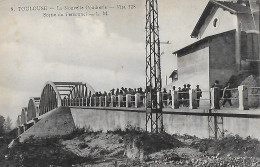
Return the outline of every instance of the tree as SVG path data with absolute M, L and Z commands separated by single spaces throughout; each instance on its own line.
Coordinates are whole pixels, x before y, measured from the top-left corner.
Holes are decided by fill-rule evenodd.
M 5 120 L 4 117 L 0 115 L 0 136 L 3 136 L 4 132 L 4 124 Z
M 6 132 L 10 132 L 12 129 L 12 122 L 9 116 L 8 116 L 5 121 L 4 124 L 4 131 Z

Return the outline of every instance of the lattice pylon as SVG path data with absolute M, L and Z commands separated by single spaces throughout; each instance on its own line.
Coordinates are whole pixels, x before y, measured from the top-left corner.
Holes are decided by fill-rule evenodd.
M 150 132 L 158 132 L 163 131 L 163 121 L 162 108 L 162 104 L 160 96 L 157 96 L 158 92 L 161 92 L 161 87 L 162 83 L 161 78 L 160 52 L 159 30 L 158 17 L 158 5 L 157 0 L 146 0 L 146 128 L 147 132 L 150 125 Z
M 224 136 L 223 116 L 213 116 L 209 115 L 208 118 L 208 122 L 209 138 L 212 139 L 222 139 Z M 217 113 L 217 111 L 213 109 L 210 109 L 209 112 L 209 114 L 213 113 Z

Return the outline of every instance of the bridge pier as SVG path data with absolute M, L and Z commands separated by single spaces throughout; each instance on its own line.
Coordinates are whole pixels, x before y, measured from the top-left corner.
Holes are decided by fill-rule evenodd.
M 179 103 L 178 92 L 177 91 L 173 91 L 171 92 L 172 96 L 172 108 L 174 109 L 178 109 L 179 107 Z
M 131 107 L 131 94 L 126 94 L 126 107 Z
M 116 107 L 116 97 L 117 96 L 113 95 L 111 97 L 111 107 Z
M 211 88 L 211 109 L 220 109 L 220 96 L 219 93 L 220 95 L 219 91 L 220 91 L 218 87 L 213 87 L 215 88 Z
M 247 87 L 243 85 L 239 86 L 238 85 L 239 97 L 239 110 L 249 110 L 248 99 L 248 87 Z
M 136 93 L 135 96 L 135 108 L 141 107 L 140 106 L 140 99 L 141 101 L 140 97 L 140 93 Z
M 109 96 L 105 96 L 105 100 L 104 104 L 105 102 L 105 107 L 108 107 L 109 105 L 108 106 L 109 102 Z
M 196 101 L 197 97 L 197 93 L 195 89 L 191 89 L 193 90 L 189 90 L 189 100 L 190 106 L 189 104 L 190 108 L 191 109 L 197 109 L 197 99 Z

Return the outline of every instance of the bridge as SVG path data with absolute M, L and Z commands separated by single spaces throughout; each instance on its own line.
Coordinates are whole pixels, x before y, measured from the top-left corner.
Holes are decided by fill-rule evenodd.
M 94 110 L 112 112 L 146 113 L 146 106 L 147 97 L 146 93 L 142 92 L 121 93 L 116 95 L 111 93 L 104 95 L 96 95 L 95 91 L 88 83 L 80 82 L 52 82 L 47 82 L 42 90 L 40 97 L 33 97 L 29 99 L 28 106 L 22 108 L 21 115 L 19 115 L 17 120 L 18 126 L 18 135 L 20 135 L 32 127 L 52 111 L 62 107 L 67 107 L 73 109 L 80 109 L 81 111 L 90 110 Z M 223 127 L 223 118 L 227 117 L 232 118 L 237 118 L 260 119 L 260 110 L 250 110 L 249 100 L 255 98 L 259 100 L 260 94 L 255 92 L 260 92 L 251 90 L 260 90 L 260 87 L 252 87 L 240 86 L 237 88 L 230 89 L 235 97 L 230 98 L 237 106 L 230 108 L 221 107 L 221 109 L 217 107 L 222 99 L 219 95 L 219 91 L 218 88 L 213 88 L 209 91 L 204 90 L 199 92 L 194 89 L 192 89 L 186 92 L 180 92 L 172 90 L 171 93 L 160 92 L 157 99 L 161 99 L 161 104 L 163 108 L 162 112 L 165 117 L 177 115 L 190 116 L 207 117 L 208 121 L 209 137 L 216 138 L 223 137 L 225 129 Z M 202 93 L 204 98 L 197 98 L 197 93 Z M 201 101 L 199 107 L 197 101 Z M 146 129 L 150 125 L 145 125 Z M 182 123 L 185 124 L 185 119 Z M 184 94 L 187 96 L 180 96 Z

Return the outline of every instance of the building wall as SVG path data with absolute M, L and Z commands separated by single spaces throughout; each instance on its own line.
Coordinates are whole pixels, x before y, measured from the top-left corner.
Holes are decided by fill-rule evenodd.
M 206 46 L 205 47 L 183 56 L 179 56 L 177 61 L 178 71 L 178 81 L 174 82 L 173 85 L 174 85 L 178 88 L 179 87 L 183 87 L 183 84 L 191 84 L 191 87 L 195 89 L 196 85 L 200 85 L 201 89 L 204 90 L 208 90 L 209 88 L 208 84 L 209 82 L 209 48 L 210 47 Z
M 233 74 L 235 74 L 236 69 L 235 52 L 235 32 L 231 33 L 230 33 L 225 36 L 220 36 L 211 40 L 210 45 L 209 53 L 210 55 L 209 64 L 209 82 L 211 86 L 213 84 L 215 80 L 219 80 L 221 84 L 225 84 Z
M 229 14 L 231 13 L 227 11 L 225 11 L 221 8 L 218 8 L 218 9 L 210 15 L 208 17 L 205 22 L 204 26 L 202 26 L 201 30 L 198 36 L 198 39 L 201 39 L 206 37 L 209 36 L 232 30 L 237 28 L 237 16 L 233 14 Z M 216 17 L 218 19 L 217 26 L 215 27 L 212 25 Z

